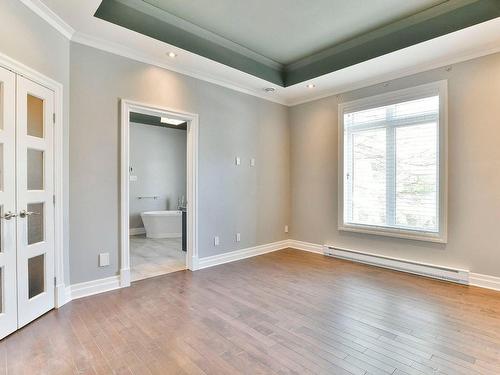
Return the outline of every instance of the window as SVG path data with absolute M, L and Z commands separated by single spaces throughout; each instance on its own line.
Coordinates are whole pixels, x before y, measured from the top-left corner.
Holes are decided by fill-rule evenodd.
M 446 82 L 438 82 L 339 105 L 340 146 L 339 217 L 339 229 L 446 243 Z

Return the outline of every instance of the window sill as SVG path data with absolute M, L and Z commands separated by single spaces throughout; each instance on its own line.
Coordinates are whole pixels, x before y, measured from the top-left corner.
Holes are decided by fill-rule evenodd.
M 347 224 L 337 226 L 339 231 L 344 231 L 389 237 L 437 243 L 447 243 L 447 238 L 446 234 L 438 233 L 415 231 L 392 228 L 374 227 L 370 226 Z

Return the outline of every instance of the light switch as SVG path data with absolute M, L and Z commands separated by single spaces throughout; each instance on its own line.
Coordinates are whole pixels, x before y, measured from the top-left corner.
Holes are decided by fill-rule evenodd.
M 220 243 L 219 236 L 215 236 L 214 239 L 214 246 L 219 246 Z
M 288 233 L 289 232 L 289 228 L 288 225 L 285 225 L 284 230 L 285 233 Z
M 250 161 L 250 165 L 251 167 L 255 166 L 255 158 L 251 158 Z
M 137 181 L 137 176 L 135 175 L 130 175 L 129 179 L 132 183 L 133 182 Z
M 236 235 L 236 242 L 240 242 L 241 240 L 241 235 L 242 234 L 238 233 Z
M 239 166 L 241 163 L 241 161 L 240 157 L 236 157 L 235 160 L 235 164 Z

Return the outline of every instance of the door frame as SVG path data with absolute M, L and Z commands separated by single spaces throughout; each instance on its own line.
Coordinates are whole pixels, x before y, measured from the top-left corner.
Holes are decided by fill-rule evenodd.
M 54 92 L 54 141 L 53 145 L 54 159 L 54 193 L 55 197 L 54 212 L 54 251 L 55 299 L 54 304 L 57 309 L 69 301 L 66 294 L 65 280 L 64 253 L 64 242 L 65 238 L 63 221 L 64 215 L 64 172 L 63 155 L 64 145 L 63 122 L 63 85 L 58 82 L 11 58 L 4 54 L 0 53 L 0 66 L 10 71 L 49 89 Z
M 187 122 L 187 202 L 188 206 L 187 215 L 187 242 L 186 263 L 187 269 L 193 271 L 197 269 L 198 251 L 198 146 L 199 116 L 196 114 L 157 105 L 151 105 L 121 98 L 121 148 L 120 171 L 121 199 L 120 222 L 121 231 L 120 281 L 120 287 L 130 286 L 129 213 L 129 193 L 130 141 L 130 113 L 135 112 L 152 115 L 173 117 L 182 119 Z

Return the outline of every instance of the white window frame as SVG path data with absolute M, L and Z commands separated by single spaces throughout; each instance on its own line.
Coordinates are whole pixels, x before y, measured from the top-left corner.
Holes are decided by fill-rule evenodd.
M 401 238 L 415 240 L 443 243 L 447 242 L 448 170 L 448 118 L 447 80 L 431 83 L 348 102 L 338 104 L 338 168 L 339 172 L 338 185 L 338 230 Z M 431 232 L 420 230 L 403 229 L 369 225 L 348 223 L 344 222 L 344 187 L 345 183 L 344 162 L 344 114 L 385 106 L 397 103 L 425 98 L 434 95 L 439 95 L 439 122 L 438 126 L 439 158 L 438 162 L 439 180 L 439 200 L 438 204 L 439 224 L 439 232 Z

